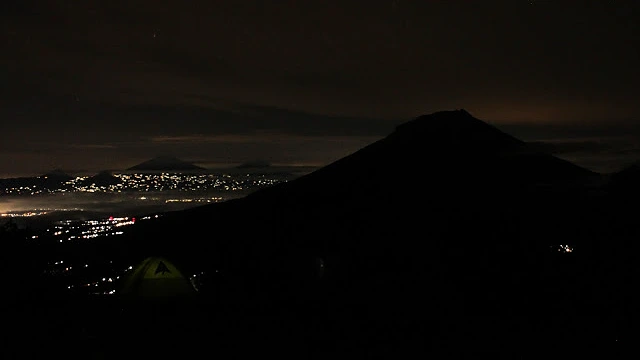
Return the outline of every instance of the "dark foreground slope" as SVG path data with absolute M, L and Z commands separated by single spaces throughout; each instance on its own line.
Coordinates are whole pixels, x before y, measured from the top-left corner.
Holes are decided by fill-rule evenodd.
M 599 175 L 547 154 L 536 152 L 520 141 L 460 110 L 430 114 L 404 124 L 389 136 L 349 156 L 297 180 L 254 193 L 246 198 L 176 213 L 140 231 L 139 238 L 148 237 L 158 253 L 166 253 L 217 274 L 211 284 L 217 303 L 286 313 L 309 322 L 301 328 L 317 351 L 363 351 L 396 353 L 404 350 L 526 353 L 531 347 L 587 343 L 614 345 L 622 336 L 622 309 L 612 299 L 620 290 L 612 237 L 617 237 L 606 198 L 586 186 Z M 567 254 L 558 247 L 567 244 L 576 251 Z M 160 244 L 159 238 L 171 239 Z
M 239 199 L 168 214 L 154 221 L 140 222 L 117 243 L 113 239 L 92 251 L 97 255 L 141 260 L 150 256 L 166 257 L 189 273 L 202 274 L 197 302 L 176 307 L 164 305 L 132 317 L 122 316 L 132 311 L 115 311 L 106 324 L 125 330 L 126 338 L 141 345 L 157 340 L 157 331 L 134 331 L 140 323 L 158 325 L 162 332 L 169 331 L 177 348 L 188 348 L 225 356 L 291 354 L 301 357 L 348 356 L 358 358 L 391 358 L 425 352 L 442 359 L 488 352 L 522 358 L 539 358 L 538 350 L 573 352 L 595 347 L 605 350 L 609 358 L 633 339 L 636 296 L 631 285 L 636 274 L 637 232 L 632 215 L 622 209 L 624 198 L 610 188 L 591 189 L 597 174 L 536 150 L 461 110 L 434 113 L 403 124 L 385 138 L 315 172 Z M 103 334 L 96 337 L 112 345 L 122 338 Z M 106 311 L 102 304 L 92 305 L 88 313 Z M 117 355 L 117 347 L 107 351 Z

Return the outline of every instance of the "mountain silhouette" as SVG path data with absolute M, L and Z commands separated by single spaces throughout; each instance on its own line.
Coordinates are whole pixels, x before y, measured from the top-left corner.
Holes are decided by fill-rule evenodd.
M 115 176 L 109 171 L 105 170 L 98 173 L 85 179 L 83 183 L 88 185 L 95 184 L 95 186 L 110 186 L 119 184 L 123 183 L 121 179 Z
M 395 197 L 418 196 L 422 193 L 432 195 L 433 189 L 450 190 L 452 196 L 475 196 L 490 189 L 500 192 L 543 186 L 564 187 L 582 183 L 586 179 L 600 175 L 591 171 L 546 153 L 536 151 L 527 144 L 472 116 L 464 110 L 439 112 L 419 117 L 397 127 L 392 134 L 356 152 L 299 179 L 253 194 L 249 198 L 274 196 L 280 199 L 286 198 L 297 199 L 314 198 L 320 201 L 367 201 L 368 194 L 396 194 Z
M 53 170 L 48 172 L 40 176 L 42 178 L 49 178 L 64 181 L 68 181 L 74 178 L 74 177 L 68 174 L 62 170 L 60 169 L 55 169 Z
M 126 170 L 158 171 L 170 171 L 179 170 L 183 171 L 187 170 L 206 170 L 201 167 L 174 157 L 160 156 L 141 163 L 131 167 Z
M 55 169 L 44 174 L 36 178 L 31 180 L 36 183 L 43 188 L 48 189 L 55 189 L 60 188 L 60 186 L 70 180 L 74 179 L 74 177 L 69 175 L 63 171 L 59 169 Z M 27 183 L 30 180 L 25 179 Z
M 260 225 L 256 229 L 271 228 L 273 223 L 292 227 L 299 231 L 308 230 L 318 235 L 342 224 L 346 227 L 358 227 L 359 222 L 366 221 L 377 227 L 392 223 L 395 231 L 403 231 L 404 226 L 415 226 L 409 219 L 414 219 L 419 223 L 450 216 L 445 212 L 483 208 L 480 201 L 500 201 L 516 203 L 509 195 L 517 192 L 524 199 L 540 202 L 546 196 L 554 196 L 554 189 L 572 189 L 577 195 L 582 180 L 597 174 L 551 155 L 530 151 L 525 143 L 473 117 L 464 110 L 440 112 L 418 118 L 399 126 L 392 134 L 344 158 L 300 178 L 258 191 L 242 199 L 199 207 L 173 214 L 166 221 L 173 217 L 191 222 L 203 221 L 220 215 L 222 219 L 232 218 L 235 211 L 248 212 L 246 216 L 237 215 L 239 220 L 248 218 Z M 240 221 L 228 219 L 230 224 Z
M 380 228 L 389 233 L 405 233 L 413 231 L 417 224 L 435 223 L 431 229 L 440 231 L 459 214 L 466 216 L 478 215 L 474 222 L 489 215 L 483 203 L 503 204 L 504 216 L 515 216 L 507 209 L 522 207 L 527 213 L 551 197 L 575 198 L 582 194 L 582 183 L 598 174 L 548 154 L 529 149 L 527 144 L 475 118 L 463 110 L 439 112 L 419 117 L 400 126 L 388 136 L 344 158 L 300 178 L 252 193 L 244 198 L 195 208 L 170 214 L 161 223 L 166 222 L 169 229 L 175 222 L 208 223 L 215 218 L 236 231 L 233 224 L 249 219 L 254 223 L 250 228 L 237 224 L 243 234 L 263 231 L 284 232 L 287 236 L 308 231 L 307 240 L 327 234 L 329 240 L 344 237 L 348 231 L 364 231 L 368 234 L 372 228 Z M 246 240 L 234 240 L 236 246 Z M 377 237 L 381 234 L 375 232 L 369 235 Z
M 222 275 L 215 280 L 216 294 L 235 306 L 296 312 L 297 316 L 321 317 L 314 330 L 322 340 L 336 335 L 327 324 L 351 328 L 359 340 L 376 347 L 376 337 L 393 338 L 393 348 L 415 349 L 427 342 L 443 346 L 463 345 L 479 350 L 539 341 L 551 342 L 563 337 L 593 336 L 598 330 L 577 324 L 568 331 L 551 304 L 569 302 L 575 311 L 596 311 L 588 298 L 576 302 L 570 293 L 589 280 L 581 280 L 571 284 L 550 279 L 568 277 L 565 268 L 556 266 L 557 246 L 569 243 L 588 257 L 611 256 L 597 250 L 606 226 L 595 220 L 605 218 L 602 200 L 592 197 L 585 184 L 601 175 L 542 152 L 461 110 L 437 112 L 406 122 L 386 137 L 308 175 L 255 192 L 243 198 L 166 214 L 158 219 L 136 225 L 130 235 L 141 251 L 172 254 L 182 261 Z M 345 337 L 333 340 L 346 346 L 356 340 Z M 527 331 L 544 325 L 544 331 L 534 334 Z M 420 334 L 416 339 L 401 334 Z
M 34 187 L 40 189 L 57 190 L 67 182 L 75 178 L 67 174 L 61 170 L 53 170 L 39 176 L 29 177 L 20 177 L 16 178 L 0 179 L 0 194 L 4 189 Z

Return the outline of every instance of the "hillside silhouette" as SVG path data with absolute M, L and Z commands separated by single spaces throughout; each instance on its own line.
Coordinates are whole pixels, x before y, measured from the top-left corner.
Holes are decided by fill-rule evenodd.
M 106 170 L 98 173 L 92 176 L 90 176 L 83 180 L 83 184 L 92 185 L 99 187 L 106 187 L 121 184 L 123 180 L 113 175 L 110 171 Z
M 589 261 L 608 263 L 616 254 L 605 244 L 616 230 L 604 224 L 611 219 L 606 200 L 594 194 L 588 185 L 601 175 L 540 151 L 461 110 L 427 114 L 401 125 L 388 136 L 332 164 L 297 179 L 252 193 L 244 198 L 168 214 L 157 221 L 136 228 L 132 237 L 152 239 L 140 248 L 166 253 L 218 275 L 212 281 L 218 302 L 250 309 L 290 312 L 309 321 L 317 347 L 349 352 L 361 344 L 378 351 L 462 351 L 485 352 L 515 350 L 535 345 L 558 346 L 598 340 L 613 345 L 620 314 L 601 310 L 606 297 L 592 284 L 613 281 L 612 273 L 593 275 L 588 268 Z M 559 253 L 562 244 L 569 244 L 581 255 Z M 591 327 L 590 320 L 606 323 Z M 588 294 L 576 301 L 577 292 Z M 181 240 L 161 242 L 159 238 Z
M 40 176 L 41 177 L 55 179 L 61 181 L 68 181 L 74 179 L 74 177 L 68 174 L 62 170 L 60 169 L 55 169 L 53 170 L 48 172 Z
M 637 253 L 637 211 L 625 211 L 624 188 L 615 181 L 594 189 L 603 176 L 543 152 L 460 109 L 424 115 L 398 126 L 391 134 L 331 164 L 299 178 L 251 193 L 246 197 L 165 214 L 159 218 L 136 223 L 123 236 L 93 245 L 91 254 L 132 264 L 151 257 L 167 258 L 187 273 L 200 274 L 198 300 L 187 307 L 193 315 L 176 321 L 177 310 L 136 308 L 143 316 L 122 319 L 122 305 L 113 305 L 111 324 L 147 322 L 181 325 L 172 341 L 182 347 L 210 346 L 237 356 L 262 354 L 297 355 L 308 352 L 314 358 L 336 355 L 391 358 L 400 355 L 429 354 L 447 358 L 496 354 L 535 359 L 535 350 L 574 351 L 596 345 L 613 357 L 633 340 L 633 324 L 628 320 L 637 314 L 637 296 L 629 283 L 639 272 L 631 254 Z M 135 338 L 151 341 L 154 336 L 126 333 Z
M 135 170 L 142 171 L 169 171 L 202 170 L 206 170 L 201 167 L 191 163 L 184 161 L 174 157 L 166 156 L 160 156 L 155 158 L 154 158 L 133 166 L 127 169 L 131 171 Z
M 24 187 L 44 189 L 54 190 L 59 188 L 69 181 L 75 178 L 59 169 L 55 169 L 39 176 L 29 177 L 23 177 L 0 179 L 0 192 L 1 194 L 3 189 Z

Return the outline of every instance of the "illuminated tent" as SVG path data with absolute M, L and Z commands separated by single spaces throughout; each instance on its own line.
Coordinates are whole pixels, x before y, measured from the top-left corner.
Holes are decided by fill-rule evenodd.
M 180 300 L 195 297 L 196 291 L 189 279 L 184 276 L 173 263 L 164 258 L 158 257 L 148 257 L 130 271 L 128 275 L 124 277 L 118 292 L 123 299 L 134 300 Z
M 165 258 L 159 257 L 149 257 L 142 261 L 125 275 L 116 291 L 119 298 L 121 307 L 115 320 L 118 325 L 118 332 L 127 342 L 126 347 L 136 349 L 142 352 L 160 355 L 168 350 L 188 348 L 184 342 L 191 339 L 195 332 L 202 328 L 200 321 L 201 316 L 197 293 L 190 281 L 174 264 Z M 158 341 L 159 336 L 163 337 Z

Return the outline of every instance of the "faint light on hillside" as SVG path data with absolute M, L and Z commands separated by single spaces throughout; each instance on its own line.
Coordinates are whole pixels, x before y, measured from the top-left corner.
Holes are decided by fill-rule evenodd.
M 560 252 L 565 253 L 572 253 L 574 250 L 574 248 L 568 245 L 559 245 L 558 249 L 556 249 Z

